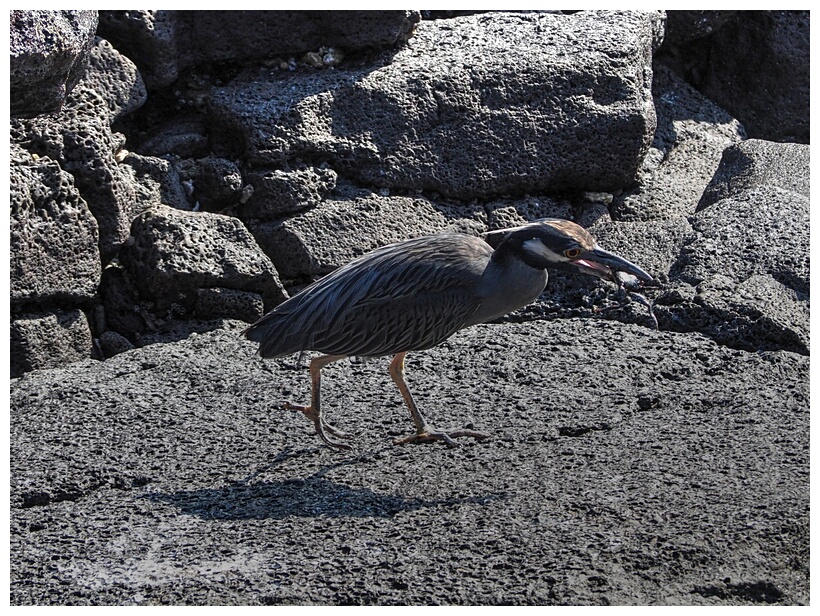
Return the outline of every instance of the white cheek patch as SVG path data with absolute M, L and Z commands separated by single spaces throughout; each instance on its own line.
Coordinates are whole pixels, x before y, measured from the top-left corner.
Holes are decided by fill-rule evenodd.
M 522 247 L 527 251 L 551 262 L 561 262 L 570 261 L 566 257 L 554 252 L 548 248 L 538 239 L 530 239 L 523 242 Z

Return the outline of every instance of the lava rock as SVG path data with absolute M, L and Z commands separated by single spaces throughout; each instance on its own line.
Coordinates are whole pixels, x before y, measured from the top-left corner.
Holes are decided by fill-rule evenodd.
M 199 288 L 222 287 L 259 293 L 270 308 L 287 298 L 276 271 L 242 223 L 236 218 L 204 212 L 183 212 L 164 205 L 150 209 L 133 220 L 131 238 L 121 252 L 120 258 L 143 299 L 153 301 L 159 310 L 181 310 L 180 315 L 188 313 L 194 308 Z
M 678 329 L 701 331 L 727 345 L 745 349 L 782 349 L 809 354 L 809 253 L 809 198 L 772 186 L 760 186 L 714 203 L 691 218 L 693 234 L 685 240 L 678 259 L 671 268 L 670 278 L 686 286 L 694 287 L 694 291 L 678 288 L 659 298 L 659 315 L 667 315 L 666 325 Z
M 748 139 L 724 150 L 719 168 L 705 189 L 697 207 L 698 212 L 719 201 L 758 186 L 773 186 L 799 194 L 806 198 L 810 198 L 810 146 L 802 144 L 788 143 L 783 144 L 755 139 Z
M 112 357 L 118 354 L 135 348 L 135 346 L 125 337 L 112 330 L 109 330 L 102 333 L 99 338 L 99 343 L 104 356 L 108 358 Z
M 127 58 L 115 50 L 107 40 L 97 38 L 89 54 L 89 65 L 83 77 L 86 86 L 101 94 L 107 101 L 110 115 L 109 124 L 129 115 L 144 105 L 147 99 L 147 92 L 141 77 L 134 64 Z
M 237 205 L 242 197 L 243 180 L 241 172 L 235 163 L 218 157 L 205 157 L 197 162 L 196 177 L 193 181 L 193 198 L 205 211 L 214 212 L 220 212 L 230 206 Z
M 98 22 L 98 11 L 11 10 L 10 15 L 10 105 L 12 116 L 29 117 L 59 110 L 66 97 L 82 78 L 87 65 Z
M 385 196 L 363 189 L 356 189 L 346 186 L 332 198 L 300 215 L 274 222 L 251 225 L 251 230 L 262 248 L 271 259 L 280 275 L 286 278 L 305 278 L 326 274 L 349 261 L 383 245 L 444 230 L 463 231 L 473 223 L 476 230 L 484 227 L 473 216 L 480 218 L 483 213 L 479 208 L 441 208 L 423 197 Z
M 583 189 L 611 191 L 631 184 L 651 142 L 656 123 L 651 94 L 651 56 L 661 25 L 658 13 L 590 11 L 569 16 L 537 13 L 497 13 L 421 22 L 409 45 L 392 54 L 384 66 L 282 74 L 277 70 L 250 70 L 215 91 L 211 102 L 212 142 L 216 154 L 243 159 L 252 166 L 274 168 L 297 162 L 326 163 L 339 174 L 361 184 L 394 189 L 430 191 L 465 200 L 504 194 L 520 195 Z
M 654 67 L 653 95 L 658 121 L 658 125 L 650 151 L 641 167 L 638 185 L 619 192 L 613 199 L 613 215 L 620 221 L 642 221 L 669 220 L 692 214 L 696 209 L 700 198 L 718 168 L 726 148 L 742 141 L 746 136 L 743 126 L 725 111 L 699 93 L 665 65 L 656 62 Z
M 235 289 L 219 288 L 198 289 L 195 310 L 195 315 L 198 319 L 209 320 L 220 318 L 228 318 L 241 320 L 250 323 L 257 321 L 264 315 L 264 303 L 260 294 L 243 291 L 239 291 Z
M 333 170 L 311 167 L 287 171 L 278 170 L 268 171 L 255 171 L 247 174 L 247 181 L 253 188 L 252 194 L 240 209 L 240 215 L 244 220 L 253 219 L 261 221 L 269 221 L 290 214 L 315 207 L 328 197 L 336 186 L 337 175 Z
M 12 378 L 20 376 L 24 373 L 33 370 L 57 367 L 90 357 L 92 352 L 92 339 L 88 321 L 82 310 L 55 310 L 48 313 L 23 314 L 11 321 L 10 371 Z
M 262 360 L 240 335 L 244 322 L 173 343 L 150 345 L 106 360 L 32 372 L 10 383 L 10 588 L 12 604 L 463 604 L 645 604 L 726 605 L 807 604 L 810 598 L 810 360 L 794 353 L 733 351 L 697 334 L 667 332 L 591 319 L 476 326 L 462 331 L 439 347 L 407 356 L 407 381 L 433 425 L 469 425 L 491 432 L 491 438 L 451 448 L 435 443 L 396 447 L 390 441 L 413 430 L 409 414 L 386 372 L 386 359 L 360 364 L 340 362 L 323 370 L 323 410 L 329 422 L 353 434 L 354 452 L 339 452 L 322 445 L 303 414 L 277 408 L 283 400 L 308 401 L 310 380 L 307 369 L 294 370 L 292 359 Z
M 241 63 L 265 60 L 280 54 L 297 54 L 316 50 L 321 46 L 340 47 L 351 50 L 393 46 L 409 37 L 420 18 L 418 11 L 128 11 L 101 11 L 99 32 L 138 64 L 150 88 L 164 87 L 174 82 L 185 69 L 204 63 L 219 62 Z
M 60 169 L 56 162 L 48 158 L 35 158 L 16 144 L 11 144 L 10 196 L 10 282 L 12 307 L 19 307 L 23 305 L 51 305 L 61 302 L 78 303 L 89 302 L 96 293 L 101 274 L 97 223 L 73 183 L 71 176 Z
M 711 35 L 664 47 L 660 55 L 697 89 L 742 122 L 749 137 L 771 141 L 809 143 L 810 73 L 809 42 L 810 36 L 810 11 L 738 11 Z

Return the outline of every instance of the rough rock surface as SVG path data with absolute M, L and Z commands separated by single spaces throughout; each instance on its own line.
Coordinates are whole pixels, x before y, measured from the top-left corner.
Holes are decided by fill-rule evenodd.
M 337 175 L 333 170 L 312 167 L 288 171 L 276 170 L 260 172 L 250 172 L 247 177 L 249 183 L 253 188 L 253 192 L 239 211 L 240 217 L 245 220 L 271 221 L 296 212 L 317 206 L 330 196 L 336 185 Z
M 97 11 L 11 10 L 10 15 L 10 115 L 28 117 L 59 110 L 66 97 L 82 78 L 98 22 Z
M 721 36 L 713 39 L 710 53 L 721 59 L 710 63 L 703 77 L 701 88 L 706 95 L 735 115 L 745 126 L 750 137 L 779 141 L 809 142 L 809 101 L 810 75 L 807 50 L 810 42 L 809 11 L 740 11 L 744 19 L 727 26 Z M 730 51 L 737 47 L 754 50 L 754 56 L 741 59 Z
M 215 91 L 211 105 L 212 141 L 216 153 L 241 157 L 253 166 L 278 166 L 294 161 L 328 162 L 335 171 L 355 181 L 380 187 L 432 191 L 462 199 L 495 195 L 580 190 L 610 190 L 631 182 L 651 142 L 656 121 L 651 94 L 651 52 L 660 27 L 658 13 L 591 12 L 567 16 L 539 13 L 478 15 L 454 18 L 457 27 L 436 21 L 424 21 L 406 46 L 390 57 L 386 65 L 291 74 L 274 69 L 253 69 Z
M 120 245 L 127 237 L 131 219 L 140 211 L 158 200 L 158 192 L 138 182 L 133 169 L 127 164 L 123 164 L 125 137 L 111 131 L 111 123 L 129 109 L 139 105 L 144 98 L 144 89 L 132 64 L 108 45 L 98 42 L 92 55 L 94 59 L 83 80 L 72 91 L 59 114 L 43 115 L 29 119 L 13 119 L 11 125 L 11 140 L 33 154 L 55 160 L 62 170 L 74 176 L 74 183 L 96 219 L 99 230 L 99 249 L 102 260 L 108 263 L 115 255 Z M 112 69 L 129 81 L 120 82 L 116 88 L 109 88 Z M 98 70 L 105 74 L 96 75 Z
M 74 186 L 70 175 L 62 171 L 57 163 L 47 158 L 35 158 L 15 144 L 11 145 L 10 194 L 10 285 L 12 306 L 18 309 L 26 305 L 36 304 L 49 305 L 61 301 L 88 302 L 95 293 L 100 281 L 101 267 L 99 255 L 97 222 Z
M 613 199 L 613 213 L 619 221 L 647 221 L 679 218 L 693 213 L 705 188 L 710 182 L 720 163 L 724 150 L 745 138 L 745 131 L 739 122 L 688 85 L 667 67 L 656 64 L 654 75 L 653 87 L 657 124 L 652 146 L 641 167 L 636 188 L 623 190 Z
M 110 123 L 122 118 L 141 107 L 147 101 L 147 92 L 141 76 L 132 62 L 113 48 L 109 42 L 103 39 L 97 38 L 89 53 L 89 65 L 83 78 L 87 86 L 92 88 L 95 92 L 103 93 L 109 107 L 110 115 Z
M 790 143 L 785 144 L 753 139 L 749 139 L 727 148 L 723 152 L 720 166 L 705 189 L 697 207 L 698 212 L 722 199 L 727 198 L 758 186 L 772 186 L 797 193 L 808 199 L 810 195 L 810 149 L 808 145 Z
M 324 375 L 325 409 L 331 421 L 355 434 L 355 452 L 341 453 L 320 445 L 302 414 L 276 408 L 282 400 L 306 401 L 309 389 L 307 370 L 293 370 L 293 359 L 262 361 L 238 334 L 243 324 L 171 344 L 146 346 L 100 363 L 85 361 L 65 368 L 32 372 L 11 384 L 11 600 L 13 604 L 668 604 L 736 605 L 807 604 L 809 597 L 809 359 L 789 352 L 749 352 L 727 349 L 703 337 L 589 320 L 479 326 L 460 333 L 437 349 L 409 356 L 408 379 L 421 405 L 438 425 L 470 425 L 491 431 L 491 439 L 450 449 L 440 444 L 394 447 L 389 440 L 411 430 L 410 418 L 381 361 L 331 366 Z
M 263 297 L 256 293 L 234 289 L 214 287 L 215 288 L 198 288 L 195 309 L 196 316 L 200 319 L 207 320 L 222 318 L 226 315 L 230 315 L 245 322 L 252 323 L 261 318 L 265 314 Z
M 669 269 L 669 277 L 674 283 L 658 297 L 658 313 L 667 328 L 699 331 L 727 345 L 748 349 L 783 349 L 808 354 L 810 338 L 810 248 L 809 153 L 808 146 L 750 140 L 727 149 L 712 181 L 704 192 L 696 214 L 689 218 L 693 231 L 683 239 L 679 256 Z
M 225 11 L 129 11 L 101 11 L 99 32 L 134 59 L 151 87 L 167 86 L 174 82 L 185 69 L 201 63 L 230 61 L 236 63 L 267 60 L 275 56 L 317 51 L 320 47 L 342 47 L 349 50 L 391 46 L 407 38 L 420 18 L 418 11 L 244 11 L 226 15 Z
M 484 228 L 480 221 L 484 213 L 481 208 L 442 208 L 421 197 L 385 196 L 363 189 L 353 189 L 347 187 L 338 194 L 300 216 L 286 218 L 276 222 L 251 225 L 251 230 L 262 248 L 271 258 L 278 272 L 285 278 L 302 278 L 326 274 L 356 257 L 384 245 L 422 235 L 432 234 L 447 229 L 457 231 L 474 230 L 474 235 Z
M 10 371 L 12 377 L 17 377 L 28 371 L 54 367 L 85 359 L 93 355 L 93 343 L 87 316 L 80 310 L 55 310 L 48 313 L 28 313 L 20 315 L 11 322 L 10 349 Z
M 270 261 L 261 251 L 251 235 L 238 219 L 211 213 L 184 212 L 165 206 L 158 206 L 147 211 L 134 219 L 129 240 L 121 252 L 120 259 L 144 299 L 149 299 L 166 309 L 174 302 L 185 310 L 193 309 L 200 288 L 223 287 L 260 293 L 271 308 L 287 298 L 286 294 Z
M 680 257 L 672 266 L 670 278 L 680 283 L 665 291 L 660 300 L 660 314 L 666 315 L 669 328 L 704 332 L 724 344 L 749 349 L 786 349 L 805 354 L 809 353 L 810 324 L 809 319 L 809 259 L 810 251 L 809 198 L 771 186 L 762 186 L 716 202 L 691 218 L 693 232 L 684 242 Z

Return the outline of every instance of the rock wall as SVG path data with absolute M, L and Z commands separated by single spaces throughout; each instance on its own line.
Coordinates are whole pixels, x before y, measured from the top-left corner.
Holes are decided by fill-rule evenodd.
M 806 12 L 623 12 L 425 13 L 409 11 L 296 12 L 123 11 L 84 12 L 12 11 L 12 145 L 12 203 L 31 201 L 29 168 L 39 166 L 50 175 L 43 183 L 69 185 L 75 196 L 51 200 L 56 217 L 80 218 L 67 234 L 49 240 L 43 254 L 32 253 L 29 235 L 45 232 L 33 222 L 43 214 L 37 205 L 26 221 L 18 208 L 12 209 L 12 325 L 36 311 L 82 310 L 94 343 L 80 353 L 103 358 L 99 340 L 109 331 L 139 347 L 145 336 L 182 329 L 207 329 L 190 306 L 197 291 L 170 267 L 165 282 L 135 273 L 156 266 L 126 247 L 157 241 L 140 236 L 160 203 L 174 208 L 179 225 L 208 226 L 203 211 L 240 220 L 253 237 L 240 240 L 230 232 L 216 243 L 253 251 L 270 288 L 250 287 L 228 267 L 199 279 L 200 289 L 225 288 L 262 297 L 266 311 L 287 295 L 285 288 L 303 284 L 378 245 L 447 228 L 477 233 L 545 215 L 563 216 L 637 244 L 625 249 L 663 281 L 679 275 L 675 265 L 696 239 L 690 223 L 727 147 L 743 142 L 748 129 L 710 99 L 713 93 L 691 48 L 724 49 L 710 55 L 710 76 L 734 70 L 739 80 L 745 60 L 732 41 L 750 31 L 770 49 L 785 49 L 794 78 L 785 82 L 776 67 L 758 72 L 753 87 L 781 94 L 776 105 L 766 100 L 776 122 L 759 120 L 762 111 L 737 112 L 758 126 L 779 126 L 768 138 L 805 134 L 807 51 L 800 42 L 809 29 Z M 679 288 L 658 297 L 679 307 L 660 311 L 664 327 L 716 334 L 701 304 L 669 298 L 698 296 Z M 575 283 L 557 275 L 534 314 L 544 316 L 572 308 L 576 314 L 590 283 Z M 791 190 L 788 177 L 808 177 L 808 154 L 799 154 L 800 145 L 768 145 L 793 151 L 776 170 L 760 164 L 744 173 Z M 774 339 L 740 325 L 719 340 L 742 348 L 771 348 Z M 182 245 L 160 240 L 161 259 L 171 264 L 194 241 L 213 241 L 211 230 Z M 802 317 L 790 321 L 787 349 L 805 352 L 808 335 Z M 49 352 L 23 338 L 15 352 L 32 368 Z M 52 254 L 75 254 L 68 267 L 20 268 Z M 54 278 L 74 280 L 83 290 L 56 289 Z M 43 115 L 47 91 L 64 93 Z M 167 295 L 176 286 L 187 289 L 185 302 Z M 34 91 L 40 103 L 25 103 L 25 93 Z M 689 276 L 681 282 L 689 286 L 705 278 Z M 228 305 L 218 317 L 237 318 Z M 789 283 L 778 298 L 793 297 Z M 37 296 L 15 289 L 44 289 Z M 100 277 L 94 270 L 120 270 Z M 99 21 L 98 39 L 89 36 Z

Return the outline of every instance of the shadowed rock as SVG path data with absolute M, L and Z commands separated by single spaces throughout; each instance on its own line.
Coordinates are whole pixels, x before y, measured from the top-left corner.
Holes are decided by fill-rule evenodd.
M 420 18 L 418 11 L 172 11 L 101 11 L 99 32 L 135 60 L 151 88 L 172 84 L 186 68 L 205 63 L 230 61 L 236 63 L 268 60 L 274 56 L 315 52 L 322 46 L 339 47 L 349 50 L 391 46 L 406 39 Z

